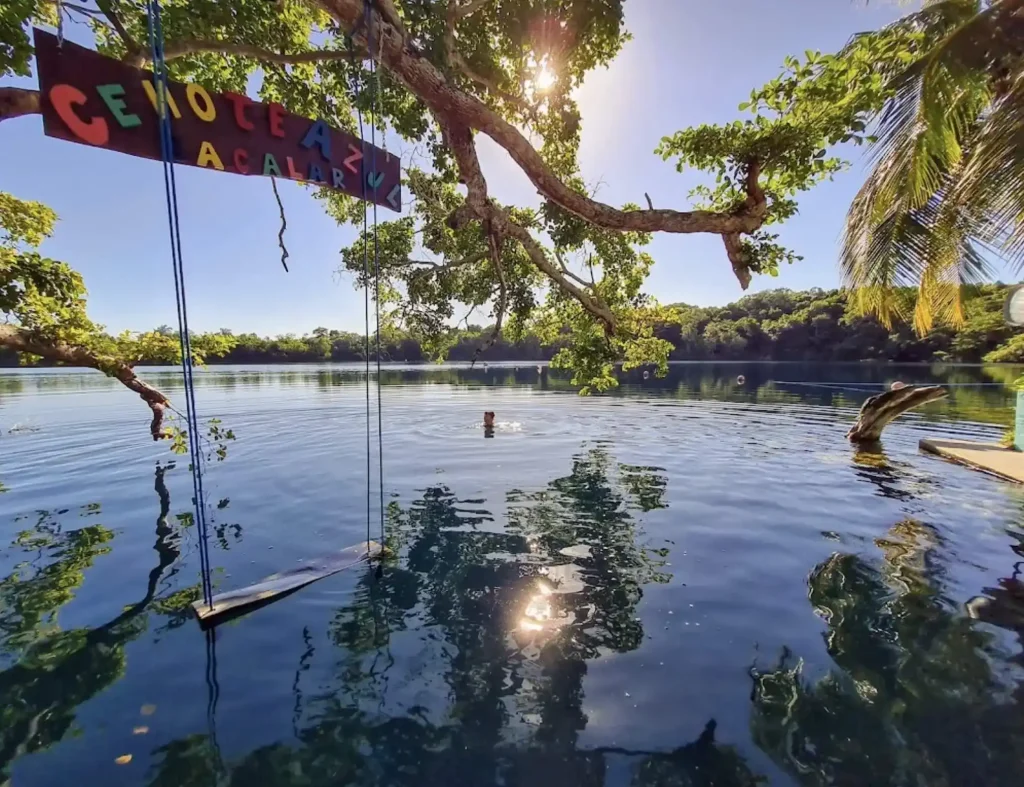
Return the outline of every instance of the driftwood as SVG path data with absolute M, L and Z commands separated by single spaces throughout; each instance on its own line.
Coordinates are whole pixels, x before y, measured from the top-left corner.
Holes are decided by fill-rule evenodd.
M 868 443 L 878 441 L 884 428 L 893 420 L 903 413 L 917 407 L 946 397 L 948 392 L 941 386 L 904 386 L 872 397 L 865 401 L 861 408 L 858 418 L 847 434 L 847 438 L 854 443 Z

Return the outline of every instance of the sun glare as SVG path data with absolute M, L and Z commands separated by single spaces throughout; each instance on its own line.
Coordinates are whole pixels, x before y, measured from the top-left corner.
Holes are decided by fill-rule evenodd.
M 557 80 L 557 75 L 548 67 L 546 63 L 542 63 L 535 76 L 533 81 L 535 90 L 539 92 L 543 92 L 553 87 Z
M 546 54 L 539 61 L 531 57 L 527 63 L 532 72 L 532 76 L 525 84 L 527 94 L 531 99 L 538 98 L 548 92 L 558 82 L 558 76 L 549 62 Z

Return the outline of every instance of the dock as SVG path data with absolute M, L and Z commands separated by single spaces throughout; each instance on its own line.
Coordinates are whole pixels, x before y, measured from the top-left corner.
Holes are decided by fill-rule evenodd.
M 1024 483 L 1024 453 L 995 443 L 987 443 L 959 440 L 925 438 L 919 444 L 921 450 L 934 454 L 953 461 L 994 475 L 1006 480 L 1018 483 Z

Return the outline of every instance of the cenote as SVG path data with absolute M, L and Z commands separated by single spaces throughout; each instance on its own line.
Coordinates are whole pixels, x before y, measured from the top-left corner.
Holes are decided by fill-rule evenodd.
M 662 380 L 629 373 L 612 395 L 578 398 L 564 376 L 530 365 L 386 367 L 381 375 L 385 539 L 395 552 L 378 579 L 367 566 L 338 574 L 204 634 L 188 607 L 200 591 L 188 461 L 147 440 L 144 409 L 118 383 L 93 372 L 22 370 L 0 373 L 0 483 L 0 783 L 15 785 L 558 785 L 1017 784 L 1024 755 L 1021 634 L 1024 629 L 1024 493 L 1012 485 L 917 451 L 926 435 L 997 440 L 1012 419 L 1011 368 L 679 364 Z M 226 460 L 207 464 L 215 589 L 229 590 L 355 543 L 367 535 L 365 382 L 358 366 L 211 367 L 196 374 L 199 413 L 235 431 Z M 955 382 L 950 400 L 925 406 L 887 427 L 880 453 L 857 453 L 843 437 L 865 395 L 857 382 Z M 156 370 L 146 379 L 180 397 L 180 375 Z M 479 427 L 485 409 L 497 413 L 493 437 Z M 378 500 L 372 497 L 371 536 L 379 538 Z M 780 381 L 831 382 L 833 387 L 782 385 Z

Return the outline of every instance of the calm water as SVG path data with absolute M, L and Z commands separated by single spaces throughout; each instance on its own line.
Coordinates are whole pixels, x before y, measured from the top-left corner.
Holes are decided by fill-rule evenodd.
M 18 370 L 0 377 L 0 784 L 25 785 L 528 785 L 1017 785 L 1024 756 L 1024 583 L 1024 491 L 917 451 L 926 433 L 997 439 L 1012 418 L 1010 394 L 987 383 L 1011 381 L 1019 369 L 676 365 L 666 381 L 631 374 L 611 397 L 577 398 L 563 379 L 535 368 L 388 368 L 383 375 L 385 538 L 398 552 L 378 580 L 367 567 L 342 572 L 204 636 L 187 606 L 199 594 L 198 556 L 187 462 L 147 439 L 148 411 L 134 396 L 95 373 Z M 235 588 L 357 542 L 366 535 L 365 390 L 357 368 L 337 367 L 216 368 L 199 374 L 199 409 L 237 434 L 225 461 L 207 466 L 211 551 L 219 590 Z M 870 381 L 958 382 L 954 395 L 888 427 L 881 455 L 857 454 L 843 438 Z M 176 375 L 153 370 L 146 376 L 180 400 Z M 478 425 L 483 410 L 496 410 L 499 426 L 489 438 Z M 375 490 L 370 533 L 380 537 Z

